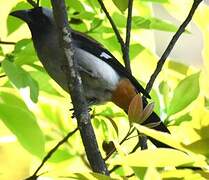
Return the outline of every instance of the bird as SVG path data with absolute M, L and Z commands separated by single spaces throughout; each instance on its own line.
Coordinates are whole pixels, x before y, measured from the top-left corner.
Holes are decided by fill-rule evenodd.
M 142 93 L 145 97 L 150 98 L 150 96 L 147 92 L 131 73 L 129 73 L 126 69 L 108 50 L 95 40 L 83 33 L 71 30 L 71 38 L 74 50 L 74 58 L 77 63 L 77 67 L 80 74 L 85 94 L 85 97 L 89 107 L 93 105 L 99 105 L 111 101 L 127 113 L 130 104 L 132 100 L 138 93 Z M 43 7 L 36 7 L 31 9 L 14 11 L 9 14 L 12 16 L 18 18 L 27 23 L 31 33 L 33 42 L 37 55 L 47 72 L 64 90 L 68 92 L 67 78 L 62 68 L 66 66 L 63 53 L 59 41 L 59 36 L 52 9 Z M 158 115 L 154 112 L 153 112 L 142 125 L 145 125 L 149 123 L 159 123 L 153 128 L 159 131 L 170 133 L 167 127 L 163 123 Z M 158 147 L 169 147 L 169 146 L 150 137 L 149 138 L 154 145 Z M 147 105 L 145 98 L 143 101 L 143 106 Z

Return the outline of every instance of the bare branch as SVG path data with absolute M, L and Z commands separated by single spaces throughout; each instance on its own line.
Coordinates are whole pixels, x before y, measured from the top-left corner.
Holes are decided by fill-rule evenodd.
M 84 94 L 81 78 L 79 73 L 77 69 L 77 63 L 74 59 L 74 49 L 72 44 L 71 35 L 71 29 L 69 28 L 65 2 L 64 0 L 51 0 L 54 15 L 56 24 L 58 28 L 60 41 L 61 47 L 62 45 L 63 54 L 65 58 L 66 68 L 65 72 L 68 84 L 68 88 L 70 93 L 78 124 L 78 126 L 87 156 L 88 160 L 93 171 L 107 175 L 109 175 L 107 168 L 99 150 L 93 128 L 91 124 L 90 117 L 88 110 L 87 103 Z
M 4 74 L 2 75 L 0 75 L 0 78 L 3 78 L 7 76 Z
M 58 144 L 54 146 L 47 154 L 43 159 L 41 164 L 40 165 L 36 170 L 32 176 L 29 178 L 33 177 L 37 177 L 37 174 L 39 171 L 44 165 L 47 161 L 56 151 L 61 145 L 68 141 L 68 139 L 79 129 L 77 128 L 71 132 L 68 133 L 62 140 L 57 143 Z
M 157 66 L 154 72 L 150 78 L 150 79 L 146 86 L 146 91 L 149 93 L 151 90 L 153 86 L 154 82 L 158 75 L 161 71 L 164 64 L 167 58 L 171 52 L 177 41 L 181 35 L 185 30 L 186 26 L 188 25 L 192 18 L 198 6 L 203 0 L 194 0 L 193 4 L 187 17 L 183 23 L 182 23 L 177 31 L 171 40 L 163 54 L 159 60 L 157 64 Z
M 13 42 L 3 41 L 0 41 L 0 44 L 9 45 L 15 45 L 17 43 Z
M 125 55 L 124 60 L 125 66 L 130 73 L 131 73 L 130 58 L 129 53 L 130 41 L 131 33 L 132 17 L 133 1 L 134 0 L 129 0 L 128 3 L 128 13 L 126 27 L 126 40 L 125 42 L 124 57 Z

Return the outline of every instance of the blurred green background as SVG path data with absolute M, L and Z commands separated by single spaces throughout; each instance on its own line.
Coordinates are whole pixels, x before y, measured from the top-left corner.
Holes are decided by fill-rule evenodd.
M 97 138 L 103 157 L 105 157 L 105 152 L 102 147 L 102 143 L 113 141 L 118 151 L 107 162 L 110 169 L 115 163 L 123 166 L 111 174 L 113 178 L 120 178 L 135 173 L 130 179 L 209 179 L 208 169 L 209 147 L 209 109 L 209 85 L 208 81 L 209 75 L 209 8 L 206 4 L 202 3 L 195 14 L 192 22 L 180 39 L 166 64 L 155 82 L 151 95 L 155 105 L 155 112 L 160 116 L 171 132 L 171 136 L 155 132 L 147 128 L 139 126 L 140 132 L 147 134 L 163 141 L 174 147 L 185 150 L 187 154 L 170 150 L 157 150 L 149 143 L 151 148 L 144 152 L 140 151 L 127 155 L 137 142 L 137 137 L 130 138 L 122 145 L 118 145 L 129 129 L 129 122 L 127 117 L 121 109 L 110 103 L 93 108 L 92 114 L 92 120 Z M 6 77 L 0 77 L 0 161 L 0 180 L 14 180 L 23 179 L 31 175 L 40 163 L 43 156 L 60 140 L 77 126 L 76 120 L 71 118 L 72 112 L 68 111 L 71 107 L 69 95 L 60 88 L 46 73 L 39 61 L 34 51 L 30 33 L 26 24 L 8 15 L 12 10 L 32 8 L 27 2 L 22 0 L 0 0 L 0 41 L 15 42 L 10 45 L 0 44 L 0 76 L 6 74 Z M 133 20 L 130 51 L 131 63 L 134 76 L 145 86 L 156 66 L 157 61 L 171 38 L 186 17 L 193 1 L 189 0 L 135 0 L 133 8 Z M 96 0 L 66 0 L 68 8 L 69 22 L 72 28 L 86 33 L 100 42 L 122 62 L 120 47 L 109 23 Z M 80 135 L 76 133 L 63 145 L 59 149 L 40 171 L 46 173 L 39 179 L 65 179 L 60 177 L 84 179 L 102 179 L 90 173 Z M 125 32 L 127 9 L 127 0 L 103 0 L 122 35 L 125 38 Z M 185 169 L 175 169 L 179 165 L 189 165 L 203 169 L 196 171 Z M 50 8 L 50 1 L 42 0 L 41 4 Z

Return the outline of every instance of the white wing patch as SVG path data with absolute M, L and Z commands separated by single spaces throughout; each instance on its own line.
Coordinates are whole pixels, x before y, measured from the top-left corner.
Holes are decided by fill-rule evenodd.
M 107 59 L 113 58 L 111 56 L 104 52 L 102 52 L 100 56 L 101 57 L 103 57 Z

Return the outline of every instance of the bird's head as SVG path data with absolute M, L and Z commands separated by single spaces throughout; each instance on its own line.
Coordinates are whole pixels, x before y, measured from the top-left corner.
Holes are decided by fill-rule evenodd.
M 52 10 L 47 8 L 39 7 L 37 7 L 32 9 L 26 10 L 19 10 L 11 12 L 10 15 L 18 18 L 22 20 L 27 23 L 31 31 L 32 35 L 35 33 L 39 33 L 43 32 L 45 33 L 54 27 L 54 19 Z

